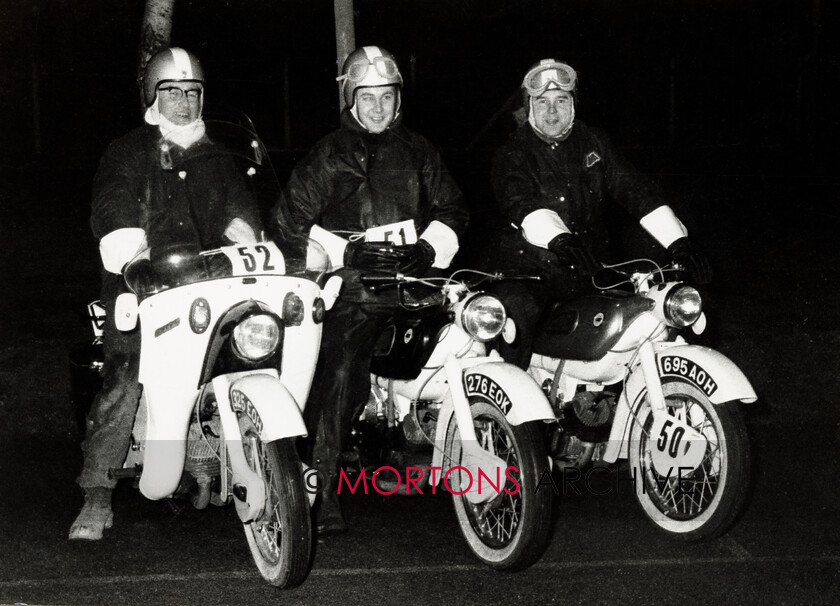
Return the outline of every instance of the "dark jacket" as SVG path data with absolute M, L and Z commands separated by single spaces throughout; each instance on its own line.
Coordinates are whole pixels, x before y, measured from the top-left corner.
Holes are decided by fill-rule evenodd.
M 91 225 L 96 240 L 120 228 L 143 228 L 150 246 L 177 243 L 195 244 L 204 250 L 228 244 L 222 235 L 232 219 L 238 217 L 247 222 L 257 234 L 262 230 L 258 206 L 229 158 L 221 154 L 192 159 L 169 170 L 162 166 L 161 136 L 158 127 L 144 125 L 133 130 L 110 144 L 103 155 L 93 183 Z M 117 295 L 125 289 L 122 278 L 103 269 L 100 298 L 107 307 L 112 305 Z M 178 147 L 174 146 L 169 155 L 177 154 Z M 193 145 L 207 145 L 209 141 L 199 142 Z
M 495 155 L 491 176 L 494 192 L 505 225 L 500 230 L 499 262 L 527 271 L 553 262 L 553 255 L 527 242 L 519 229 L 524 218 L 533 211 L 544 208 L 555 211 L 570 230 L 586 242 L 598 259 L 608 257 L 608 235 L 605 221 L 606 201 L 610 198 L 625 208 L 636 220 L 666 203 L 658 187 L 648 178 L 639 172 L 613 147 L 605 133 L 577 120 L 568 139 L 550 144 L 536 136 L 529 123 L 521 126 Z
M 445 224 L 461 238 L 468 224 L 468 211 L 460 190 L 443 163 L 439 153 L 425 138 L 403 126 L 399 117 L 389 129 L 379 135 L 369 134 L 358 123 L 346 109 L 341 115 L 341 128 L 320 139 L 295 168 L 284 190 L 281 206 L 274 214 L 278 216 L 287 210 L 294 225 L 306 233 L 315 224 L 345 237 L 351 233 L 358 233 L 372 227 L 414 218 L 418 236 L 432 220 L 437 220 Z
M 148 243 L 153 246 L 173 242 L 195 243 L 205 249 L 222 245 L 224 230 L 233 218 L 240 217 L 259 233 L 261 226 L 258 206 L 229 157 L 219 154 L 192 159 L 172 169 L 165 168 L 162 161 L 161 138 L 158 127 L 142 126 L 111 143 L 102 157 L 93 184 L 91 226 L 97 240 L 118 228 L 139 227 L 146 231 Z M 212 144 L 205 140 L 197 142 L 195 146 Z M 177 155 L 178 146 L 173 146 L 171 153 Z

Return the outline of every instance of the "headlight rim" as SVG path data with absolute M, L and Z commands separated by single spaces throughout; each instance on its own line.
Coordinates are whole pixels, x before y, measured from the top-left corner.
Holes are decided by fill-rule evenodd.
M 247 314 L 238 320 L 231 331 L 231 342 L 234 353 L 242 359 L 251 363 L 258 363 L 270 358 L 277 352 L 283 341 L 283 330 L 284 324 L 281 318 L 275 314 L 263 310 Z M 264 353 L 256 357 L 248 354 L 244 351 L 239 339 L 240 329 L 248 323 L 260 317 L 270 319 L 273 323 L 276 330 L 276 337 L 273 344 L 270 348 L 264 349 Z
M 688 284 L 682 283 L 678 283 L 671 288 L 666 295 L 663 304 L 663 313 L 667 323 L 671 326 L 677 328 L 687 328 L 693 325 L 699 320 L 702 315 L 703 311 L 702 297 L 696 288 Z M 692 316 L 685 316 L 675 300 L 687 293 L 696 297 L 697 301 L 697 309 L 692 319 L 688 320 Z
M 501 301 L 496 296 L 482 292 L 474 293 L 464 301 L 460 316 L 460 323 L 462 328 L 475 340 L 482 343 L 486 343 L 496 338 L 503 332 L 507 318 L 507 313 L 505 308 Z M 480 301 L 484 300 L 493 301 L 497 307 L 501 312 L 501 319 L 498 323 L 497 327 L 491 330 L 485 326 L 486 334 L 481 334 L 480 329 L 475 329 L 475 323 L 470 321 L 473 319 Z

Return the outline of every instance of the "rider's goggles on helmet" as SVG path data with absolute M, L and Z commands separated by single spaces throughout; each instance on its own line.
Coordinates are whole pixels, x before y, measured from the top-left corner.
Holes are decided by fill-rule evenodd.
M 522 85 L 526 90 L 530 96 L 535 97 L 542 95 L 545 91 L 551 88 L 558 88 L 564 91 L 570 92 L 574 90 L 576 82 L 576 74 L 575 70 L 566 64 L 550 60 L 543 60 L 535 67 L 528 72 L 524 78 Z
M 337 81 L 348 80 L 355 83 L 361 82 L 367 75 L 371 66 L 373 66 L 377 73 L 384 78 L 393 78 L 399 76 L 399 71 L 395 61 L 387 57 L 380 56 L 373 58 L 369 63 L 354 63 L 349 66 L 347 73 L 336 78 Z

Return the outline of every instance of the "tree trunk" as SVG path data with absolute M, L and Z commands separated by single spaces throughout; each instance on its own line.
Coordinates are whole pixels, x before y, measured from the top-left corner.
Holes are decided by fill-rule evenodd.
M 140 92 L 142 107 L 145 108 L 145 103 L 143 99 L 143 74 L 149 59 L 160 49 L 170 46 L 171 42 L 172 20 L 174 9 L 175 0 L 146 0 L 145 11 L 142 25 L 137 67 L 137 82 Z
M 341 71 L 345 60 L 350 53 L 355 49 L 355 36 L 354 23 L 353 0 L 334 0 L 335 29 L 337 60 L 337 75 L 341 76 Z M 344 100 L 341 91 L 341 83 L 339 83 L 339 105 L 340 111 L 344 109 Z

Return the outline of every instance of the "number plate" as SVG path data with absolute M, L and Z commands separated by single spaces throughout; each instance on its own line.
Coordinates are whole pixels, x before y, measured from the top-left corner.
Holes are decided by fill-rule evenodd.
M 707 372 L 693 361 L 689 359 L 674 355 L 660 355 L 658 360 L 660 376 L 675 376 L 685 380 L 698 388 L 711 398 L 718 388 L 717 384 Z
M 284 257 L 274 242 L 263 242 L 258 244 L 222 247 L 221 251 L 228 257 L 233 267 L 233 275 L 237 276 L 248 275 L 271 274 L 283 275 L 286 271 Z
M 484 375 L 478 374 L 469 374 L 464 377 L 465 388 L 467 396 L 480 396 L 496 405 L 504 414 L 508 413 L 512 405 L 511 401 L 503 389 L 496 382 Z
M 365 241 L 372 242 L 378 242 L 387 241 L 397 245 L 415 244 L 418 241 L 413 219 L 400 222 L 371 228 L 365 231 Z
M 656 415 L 656 413 L 650 435 L 651 453 L 655 470 L 661 475 L 667 477 L 677 477 L 681 474 L 689 473 L 697 468 L 705 455 L 707 442 L 705 436 L 693 428 L 674 417 L 664 414 Z

